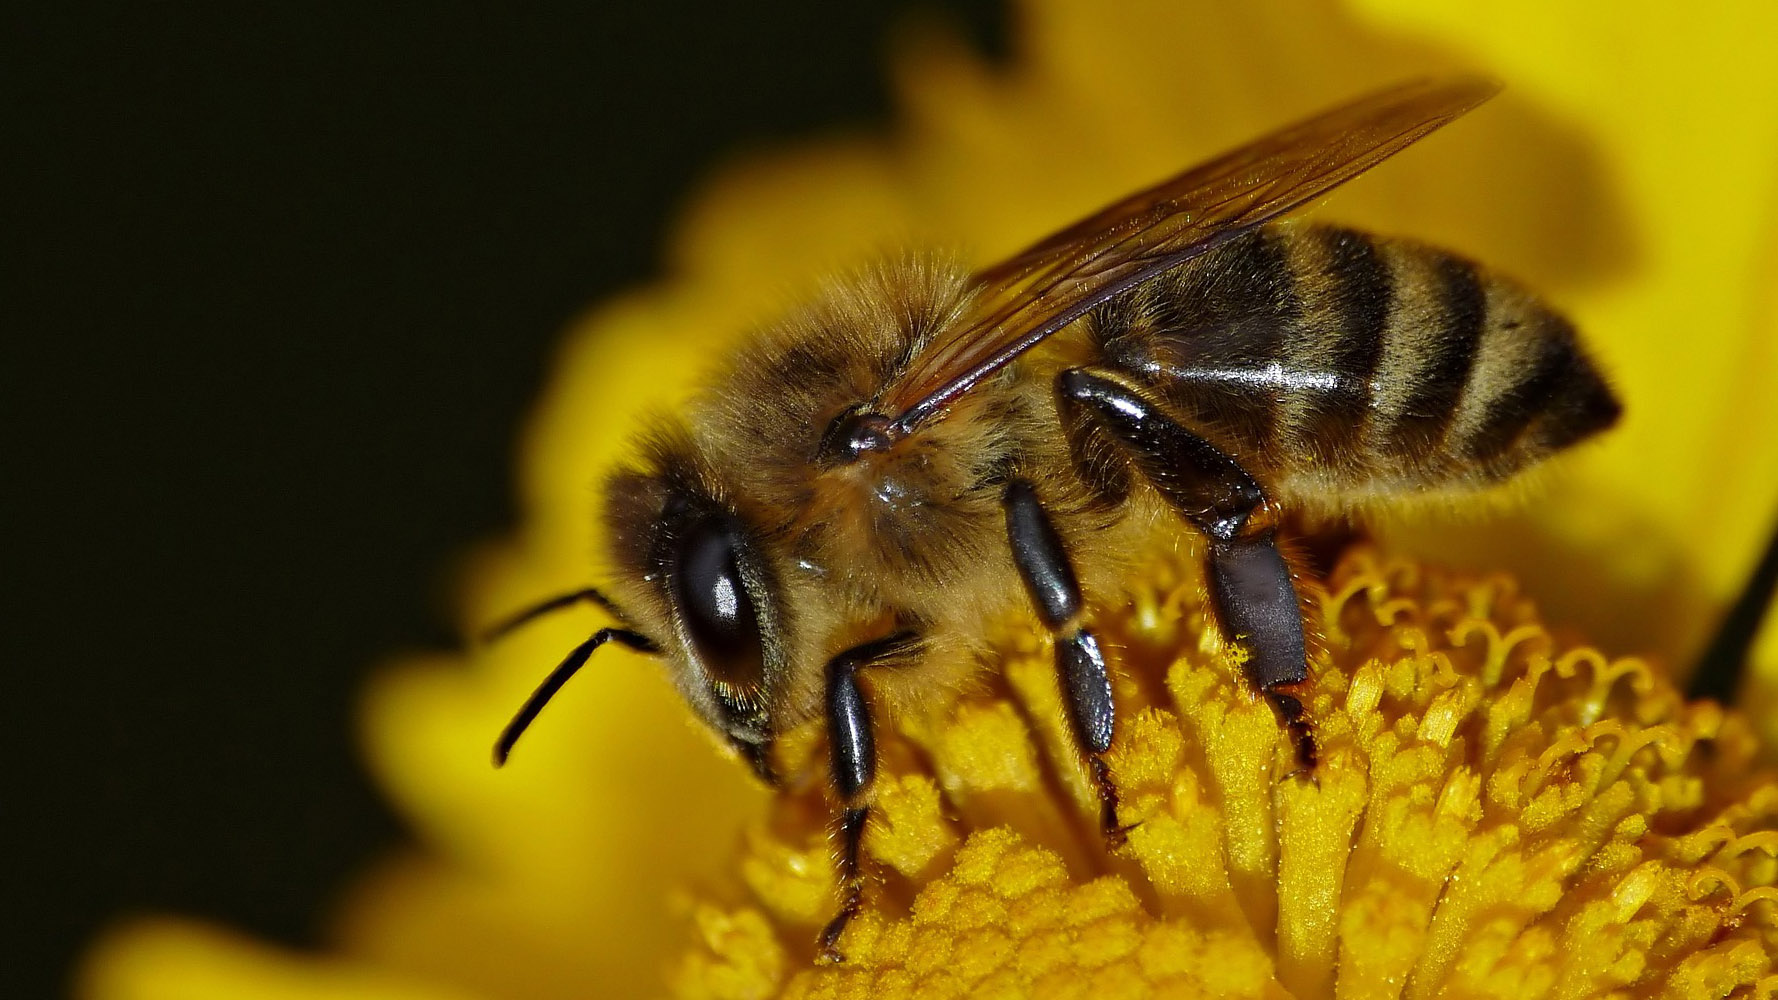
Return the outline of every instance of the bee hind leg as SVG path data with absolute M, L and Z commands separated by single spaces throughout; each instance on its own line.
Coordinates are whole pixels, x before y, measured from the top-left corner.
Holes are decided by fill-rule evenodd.
M 857 671 L 867 666 L 910 655 L 917 649 L 917 637 L 907 631 L 854 646 L 831 659 L 826 666 L 826 719 L 829 738 L 831 771 L 835 790 L 842 804 L 838 827 L 841 844 L 838 875 L 842 897 L 840 909 L 817 938 L 819 960 L 835 964 L 845 959 L 837 944 L 848 924 L 861 910 L 863 901 L 862 842 L 870 814 L 868 795 L 876 773 L 874 727 L 869 706 L 857 681 Z
M 1243 667 L 1249 680 L 1267 698 L 1292 741 L 1300 775 L 1312 776 L 1320 755 L 1313 725 L 1294 689 L 1309 679 L 1301 608 L 1289 567 L 1276 546 L 1275 513 L 1263 489 L 1241 465 L 1174 419 L 1139 386 L 1117 372 L 1076 367 L 1059 374 L 1056 387 L 1064 409 L 1099 427 L 1120 445 L 1133 464 L 1175 510 L 1207 538 L 1207 574 L 1212 601 L 1226 636 L 1242 645 L 1248 656 Z
M 1256 538 L 1211 539 L 1208 574 L 1212 599 L 1225 632 L 1240 641 L 1249 655 L 1244 667 L 1249 678 L 1268 699 L 1291 738 L 1297 760 L 1297 774 L 1312 776 L 1320 755 L 1311 719 L 1294 689 L 1308 680 L 1301 608 L 1288 566 L 1276 546 L 1273 531 L 1269 528 Z
M 1040 618 L 1053 634 L 1056 663 L 1069 720 L 1077 745 L 1087 758 L 1100 803 L 1101 832 L 1112 847 L 1120 846 L 1130 828 L 1118 825 L 1119 796 L 1104 755 L 1111 746 L 1115 725 L 1115 706 L 1105 660 L 1094 633 L 1078 622 L 1084 606 L 1083 596 L 1063 543 L 1028 480 L 1015 479 L 1008 483 L 1003 498 L 1009 539 L 1015 563 Z

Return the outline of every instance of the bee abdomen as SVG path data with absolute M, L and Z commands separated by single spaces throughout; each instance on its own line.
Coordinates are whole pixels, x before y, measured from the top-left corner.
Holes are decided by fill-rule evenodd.
M 1258 229 L 1094 311 L 1089 323 L 1108 363 L 1156 386 L 1179 418 L 1287 493 L 1390 494 L 1500 480 L 1612 424 L 1619 407 L 1567 321 L 1525 291 L 1461 258 L 1426 246 L 1337 227 L 1280 225 Z
M 1500 480 L 1614 423 L 1620 407 L 1567 321 L 1529 293 L 1459 257 L 1415 243 L 1376 239 L 1348 230 L 1317 227 L 1306 231 L 1296 253 L 1305 317 L 1322 317 L 1319 330 L 1305 329 L 1294 339 L 1305 355 L 1299 367 L 1321 365 L 1339 375 L 1343 390 L 1303 400 L 1289 422 L 1297 454 L 1311 455 L 1334 480 L 1385 491 Z
M 1597 368 L 1584 353 L 1571 325 L 1561 316 L 1534 303 L 1529 310 L 1504 317 L 1499 321 L 1498 347 L 1473 382 L 1472 391 L 1444 448 L 1453 459 L 1475 466 L 1488 478 L 1499 479 L 1613 425 L 1622 408 Z

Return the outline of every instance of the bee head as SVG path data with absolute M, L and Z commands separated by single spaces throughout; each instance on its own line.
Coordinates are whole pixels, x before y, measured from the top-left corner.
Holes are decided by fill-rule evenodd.
M 759 768 L 776 729 L 772 715 L 773 693 L 784 673 L 783 614 L 775 575 L 746 520 L 693 484 L 659 469 L 621 474 L 610 483 L 608 518 L 631 609 L 642 628 L 656 638 L 673 666 L 675 678 L 686 699 L 713 728 Z

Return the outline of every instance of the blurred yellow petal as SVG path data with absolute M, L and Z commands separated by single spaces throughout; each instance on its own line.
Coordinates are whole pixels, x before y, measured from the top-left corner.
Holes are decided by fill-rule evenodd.
M 74 996 L 118 1000 L 420 1000 L 469 1000 L 473 995 L 450 987 L 421 985 L 369 964 L 328 959 L 268 947 L 227 931 L 185 921 L 159 920 L 144 922 L 107 936 L 74 985 Z
M 660 872 L 674 871 L 680 881 L 714 877 L 726 868 L 734 821 L 757 813 L 766 796 L 715 753 L 653 661 L 615 650 L 598 664 L 596 682 L 573 685 L 550 709 L 549 717 L 501 772 L 489 766 L 490 742 L 549 665 L 582 638 L 571 615 L 567 621 L 540 622 L 488 651 L 486 673 L 472 675 L 448 664 L 415 664 L 385 673 L 373 686 L 366 704 L 365 730 L 379 778 L 419 829 L 428 854 L 391 866 L 355 889 L 339 921 L 339 934 L 352 953 L 422 976 L 473 985 L 491 995 L 574 996 L 573 983 L 599 979 L 626 994 L 642 992 L 660 976 L 658 966 L 633 956 L 664 953 L 680 935 L 680 924 L 661 888 Z

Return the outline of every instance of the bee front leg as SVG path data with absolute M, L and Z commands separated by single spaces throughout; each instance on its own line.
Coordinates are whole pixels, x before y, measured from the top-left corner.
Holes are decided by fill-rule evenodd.
M 1087 757 L 1100 802 L 1101 831 L 1112 846 L 1121 844 L 1128 830 L 1118 824 L 1118 793 L 1103 755 L 1111 747 L 1115 724 L 1115 706 L 1104 656 L 1093 633 L 1078 622 L 1085 602 L 1063 542 L 1050 521 L 1029 481 L 1009 481 L 1003 497 L 1009 539 L 1014 561 L 1038 614 L 1054 637 L 1055 658 L 1069 720 L 1078 747 Z
M 1308 679 L 1301 607 L 1288 566 L 1276 547 L 1274 513 L 1262 488 L 1237 462 L 1180 424 L 1135 384 L 1116 372 L 1073 368 L 1058 375 L 1057 388 L 1064 407 L 1092 422 L 1118 442 L 1134 464 L 1179 514 L 1205 535 L 1209 546 L 1207 573 L 1212 600 L 1226 635 L 1246 648 L 1245 674 L 1272 705 L 1293 742 L 1299 773 L 1312 774 L 1318 760 L 1318 745 L 1304 705 L 1291 690 Z
M 837 830 L 842 841 L 838 873 L 843 899 L 838 913 L 825 927 L 818 938 L 819 959 L 829 962 L 844 961 L 837 944 L 848 923 L 862 908 L 863 888 L 861 857 L 862 841 L 870 813 L 868 794 L 877 770 L 871 710 L 857 681 L 857 672 L 864 667 L 911 654 L 918 642 L 912 632 L 903 632 L 855 646 L 835 656 L 826 666 L 826 714 L 834 788 L 843 806 Z

